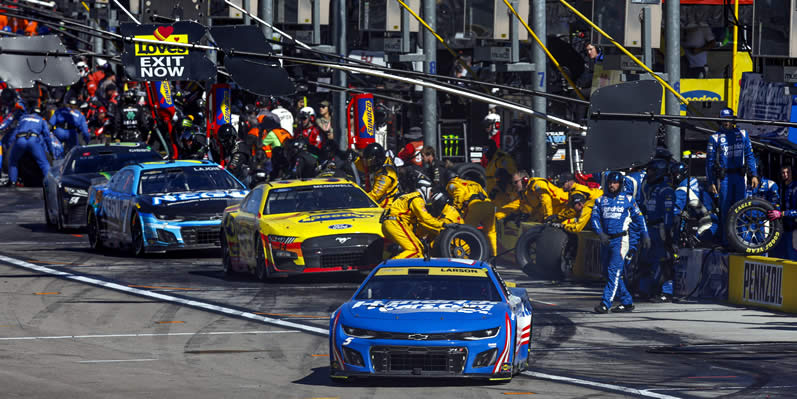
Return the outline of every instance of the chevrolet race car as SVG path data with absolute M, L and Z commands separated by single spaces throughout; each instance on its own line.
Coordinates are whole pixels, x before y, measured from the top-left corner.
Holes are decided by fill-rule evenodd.
M 129 247 L 134 255 L 178 249 L 218 248 L 220 244 L 219 232 L 223 211 L 227 206 L 241 202 L 248 192 L 245 186 L 230 173 L 217 164 L 207 161 L 184 161 L 151 162 L 127 166 L 115 174 L 107 184 L 91 185 L 88 194 L 87 220 L 89 241 L 92 248 L 112 247 L 116 248 Z
M 48 225 L 55 225 L 59 231 L 68 228 L 77 228 L 85 226 L 88 192 L 90 185 L 98 181 L 110 179 L 111 175 L 126 165 L 142 162 L 158 161 L 163 158 L 144 143 L 110 143 L 77 146 L 70 150 L 62 160 L 56 161 L 43 180 L 44 207 L 45 219 Z
M 333 380 L 374 376 L 397 377 L 476 377 L 496 381 L 508 381 L 516 374 L 528 367 L 532 321 L 532 307 L 526 291 L 520 288 L 509 288 L 490 264 L 467 259 L 449 259 L 433 258 L 428 260 L 420 259 L 389 260 L 375 268 L 352 297 L 332 314 L 330 321 L 330 376 Z
M 349 181 L 337 178 L 316 178 L 312 179 L 278 181 L 259 185 L 238 205 L 227 208 L 224 213 L 222 232 L 223 266 L 225 273 L 250 272 L 262 280 L 274 277 L 282 277 L 294 274 L 371 269 L 383 259 L 384 243 L 380 220 L 383 211 L 360 187 Z

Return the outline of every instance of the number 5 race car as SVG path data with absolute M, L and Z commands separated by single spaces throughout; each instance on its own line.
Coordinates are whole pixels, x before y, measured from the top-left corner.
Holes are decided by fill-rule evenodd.
M 314 179 L 279 181 L 260 185 L 254 188 L 239 206 L 232 206 L 225 210 L 222 228 L 223 267 L 226 273 L 238 271 L 251 271 L 261 280 L 273 277 L 282 277 L 294 274 L 356 270 L 370 270 L 383 259 L 384 243 L 380 220 L 383 211 L 361 188 L 347 180 L 335 178 L 316 178 Z
M 375 376 L 398 377 L 479 377 L 494 381 L 508 381 L 516 374 L 528 367 L 532 321 L 532 307 L 526 291 L 520 288 L 509 288 L 494 269 L 487 263 L 464 259 L 433 259 L 428 260 L 418 259 L 391 260 L 379 265 L 362 284 L 351 299 L 333 313 L 330 320 L 330 376 L 334 379 Z

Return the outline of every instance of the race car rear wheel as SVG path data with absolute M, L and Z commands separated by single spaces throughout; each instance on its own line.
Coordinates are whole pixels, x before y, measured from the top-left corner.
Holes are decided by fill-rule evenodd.
M 264 282 L 269 280 L 271 276 L 271 272 L 270 267 L 267 263 L 265 255 L 265 249 L 262 242 L 258 246 L 255 269 L 255 275 L 257 279 Z M 257 237 L 256 240 L 260 241 L 259 237 Z
M 130 223 L 131 229 L 131 251 L 134 256 L 140 256 L 144 255 L 145 251 L 145 245 L 143 235 L 143 230 L 137 213 L 134 213 Z
M 59 231 L 59 232 L 64 230 L 63 220 L 61 212 L 58 207 L 56 209 L 55 222 L 57 231 Z M 61 198 L 61 194 L 59 192 L 57 196 L 57 200 L 59 203 L 63 203 Z
M 98 219 L 92 210 L 89 210 L 87 218 L 87 234 L 89 242 L 91 248 L 98 251 L 103 249 L 104 247 L 101 237 Z
M 532 227 L 523 233 L 518 239 L 516 246 L 516 262 L 526 274 L 533 278 L 542 279 L 559 280 L 563 278 L 562 266 L 562 256 L 567 243 L 568 236 L 562 229 L 541 225 Z
M 732 251 L 753 255 L 766 253 L 774 248 L 783 235 L 783 227 L 781 219 L 770 221 L 767 217 L 767 212 L 774 209 L 771 203 L 762 199 L 753 197 L 741 200 L 731 206 L 726 217 L 725 232 L 728 244 Z
M 43 189 L 44 206 L 44 210 L 46 225 L 48 226 L 52 226 L 55 224 L 51 217 L 50 216 L 50 208 L 49 203 L 47 199 L 47 193 L 45 189 Z
M 483 261 L 488 259 L 491 254 L 491 247 L 483 233 L 473 226 L 461 224 L 453 228 L 449 228 L 442 230 L 436 239 L 433 248 L 433 257 L 470 259 Z

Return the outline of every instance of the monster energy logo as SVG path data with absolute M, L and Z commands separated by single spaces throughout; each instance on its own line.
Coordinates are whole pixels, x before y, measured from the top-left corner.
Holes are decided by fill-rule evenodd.
M 448 157 L 460 155 L 460 148 L 459 144 L 461 140 L 459 136 L 454 134 L 447 135 L 441 135 L 443 147 L 443 155 Z

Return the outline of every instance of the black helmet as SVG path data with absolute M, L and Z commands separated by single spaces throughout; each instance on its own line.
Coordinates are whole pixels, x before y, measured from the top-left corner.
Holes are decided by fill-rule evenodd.
M 624 181 L 625 177 L 621 173 L 616 171 L 612 171 L 607 175 L 606 182 L 607 185 L 616 182 L 620 183 L 622 185 Z
M 587 198 L 583 193 L 577 192 L 570 194 L 568 202 L 570 207 L 574 207 L 574 205 L 578 203 L 583 204 L 587 201 Z
M 668 161 L 661 159 L 653 159 L 648 165 L 646 171 L 646 177 L 647 181 L 653 184 L 659 183 L 662 179 L 666 178 L 670 171 Z
M 386 157 L 384 148 L 380 144 L 376 143 L 371 143 L 366 146 L 363 152 L 363 156 L 367 163 L 370 167 L 381 166 L 384 164 Z
M 237 136 L 237 132 L 236 131 L 231 124 L 227 123 L 220 126 L 217 132 L 217 135 L 221 143 L 226 144 L 224 145 L 234 144 Z
M 681 162 L 677 162 L 679 163 L 674 163 L 670 164 L 670 176 L 672 177 L 673 183 L 679 183 L 687 178 L 688 173 L 688 169 L 686 165 Z
M 308 146 L 308 141 L 306 138 L 302 137 L 298 137 L 293 140 L 292 144 L 292 148 L 297 152 L 304 150 L 306 150 Z
M 125 91 L 122 96 L 122 99 L 124 103 L 128 104 L 132 104 L 136 102 L 137 98 L 137 94 L 135 90 L 132 89 Z
M 440 217 L 445 207 L 448 202 L 449 198 L 446 192 L 437 190 L 435 189 L 432 193 L 431 197 L 427 206 L 427 210 L 433 217 L 438 218 Z

